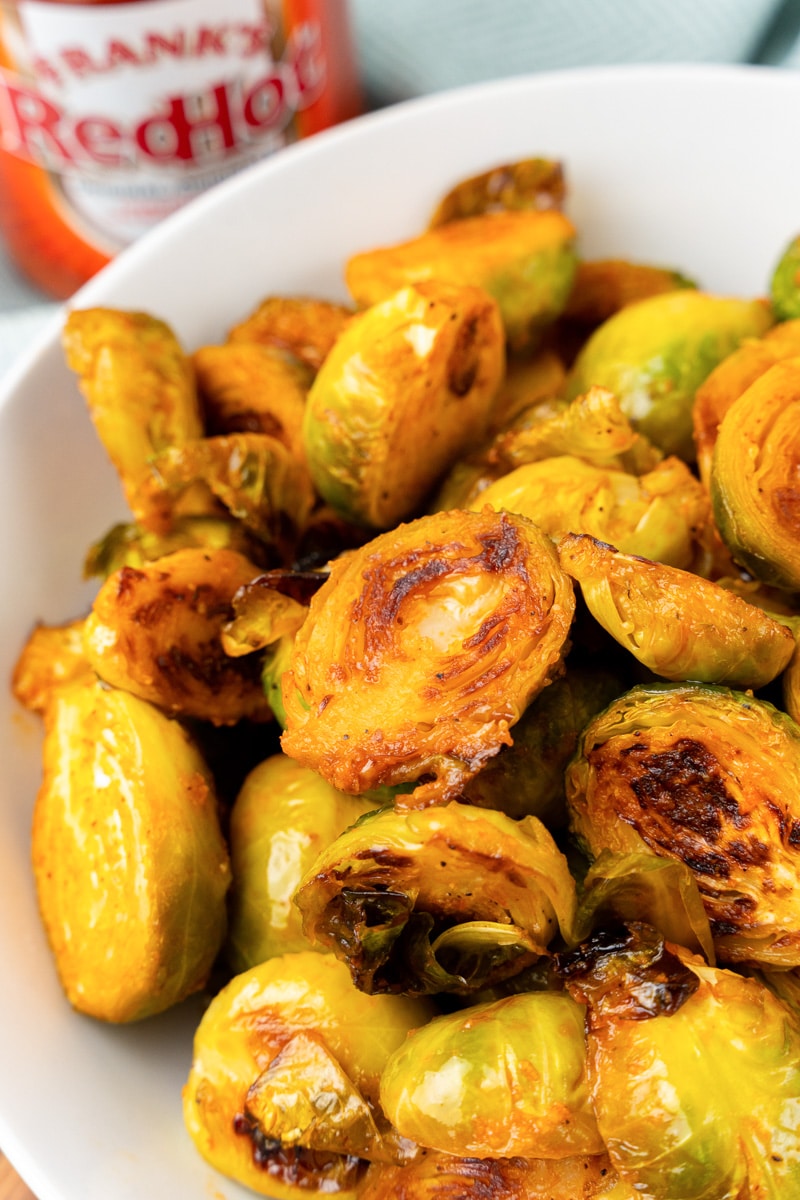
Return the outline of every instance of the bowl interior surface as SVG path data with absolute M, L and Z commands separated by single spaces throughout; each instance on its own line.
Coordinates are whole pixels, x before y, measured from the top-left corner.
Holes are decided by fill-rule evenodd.
M 563 160 L 570 192 L 569 207 L 585 258 L 617 256 L 680 268 L 708 290 L 741 295 L 764 295 L 777 257 L 800 227 L 800 159 L 787 153 L 800 100 L 800 76 L 748 68 L 634 67 L 558 73 L 464 89 L 373 114 L 282 153 L 203 196 L 124 254 L 73 298 L 75 308 L 100 304 L 149 311 L 169 321 L 188 349 L 218 340 L 266 294 L 311 294 L 343 299 L 342 267 L 349 254 L 420 232 L 441 193 L 461 177 L 516 158 L 540 154 Z M 94 589 L 80 578 L 86 546 L 126 513 L 120 490 L 60 352 L 60 316 L 5 382 L 0 401 L 0 554 L 4 585 L 0 591 L 0 831 L 0 1145 L 42 1200 L 167 1200 L 250 1195 L 203 1164 L 183 1129 L 180 1092 L 189 1067 L 193 1031 L 202 1006 L 198 999 L 137 1027 L 111 1028 L 74 1014 L 63 998 L 39 922 L 28 857 L 31 814 L 40 775 L 41 724 L 12 701 L 7 687 L 17 654 L 34 620 L 63 621 L 84 611 Z

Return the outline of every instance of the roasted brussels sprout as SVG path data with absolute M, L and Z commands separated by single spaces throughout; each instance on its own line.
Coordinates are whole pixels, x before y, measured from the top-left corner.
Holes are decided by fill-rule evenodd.
M 295 544 L 311 512 L 314 501 L 313 489 L 305 462 L 295 458 L 281 441 L 269 435 L 254 433 L 234 433 L 227 435 L 200 439 L 162 452 L 153 459 L 150 489 L 153 494 L 165 496 L 164 505 L 172 504 L 183 494 L 200 486 L 208 491 L 232 517 L 240 520 L 248 531 L 275 550 L 283 564 L 291 561 Z
M 307 393 L 313 378 L 313 371 L 286 353 L 272 347 L 252 343 L 238 342 L 202 347 L 193 354 L 193 361 L 208 434 L 213 436 L 239 432 L 261 433 L 274 437 L 285 445 L 294 458 L 303 459 L 302 426 Z
M 62 341 L 69 367 L 78 374 L 97 433 L 121 478 L 128 504 L 137 521 L 149 528 L 162 529 L 169 511 L 165 496 L 149 491 L 151 457 L 170 447 L 177 447 L 202 436 L 203 427 L 191 363 L 184 354 L 172 330 L 163 322 L 147 314 L 102 308 L 73 310 L 66 319 Z
M 712 371 L 697 390 L 692 411 L 698 470 L 704 483 L 709 486 L 714 448 L 720 423 L 735 400 L 776 362 L 800 355 L 800 319 L 776 325 L 758 339 L 747 339 Z
M 540 956 L 558 931 L 571 931 L 575 908 L 575 886 L 566 861 L 545 827 L 532 816 L 516 823 L 504 814 L 454 802 L 414 813 L 387 809 L 374 812 L 339 837 L 319 858 L 301 884 L 296 895 L 306 936 L 346 960 L 358 988 L 370 992 L 451 992 L 466 994 L 515 974 Z
M 454 459 L 483 436 L 494 395 L 503 376 L 505 358 L 502 328 L 496 304 L 481 289 L 430 281 L 403 288 L 354 319 L 336 343 L 311 388 L 305 413 L 304 438 L 310 471 L 319 493 L 341 516 L 378 529 L 388 528 L 414 512 Z
M 440 201 L 431 219 L 429 228 L 493 212 L 532 211 L 554 208 L 561 209 L 566 197 L 566 186 L 562 164 L 558 161 L 541 157 L 535 157 L 501 165 L 460 181 Z
M 392 1125 L 404 1136 L 421 1145 L 459 1156 L 554 1158 L 600 1154 L 604 1149 L 591 1108 L 585 1066 L 584 1009 L 567 995 L 541 991 L 522 994 L 439 1017 L 413 1033 L 388 1059 L 381 1081 L 381 1104 Z
M 800 964 L 800 807 L 800 730 L 790 718 L 765 701 L 720 687 L 696 684 L 656 684 L 634 688 L 590 722 L 582 736 L 578 753 L 565 774 L 571 827 L 592 858 L 607 850 L 622 854 L 647 852 L 684 862 L 693 872 L 709 917 L 719 960 L 790 967 Z
M 705 490 L 684 462 L 672 456 L 641 477 L 613 468 L 599 468 L 571 455 L 560 455 L 516 468 L 484 489 L 469 507 L 482 509 L 486 504 L 499 511 L 519 514 L 534 522 L 542 531 L 557 540 L 569 533 L 586 533 L 627 553 L 640 555 L 681 568 L 689 567 L 695 555 L 698 532 L 708 519 L 709 502 Z
M 271 716 L 260 683 L 258 663 L 248 658 L 231 658 L 224 653 L 220 638 L 224 624 L 233 616 L 232 599 L 237 590 L 259 573 L 252 563 L 233 551 L 185 549 L 137 569 L 126 567 L 110 576 L 98 593 L 84 629 L 84 644 L 88 660 L 102 680 L 132 692 L 171 713 L 201 718 L 217 724 L 231 724 L 243 718 L 265 720 Z
M 770 282 L 770 294 L 773 308 L 777 320 L 782 322 L 800 317 L 800 237 L 795 237 L 785 248 L 773 270 Z
M 256 343 L 287 351 L 314 370 L 318 370 L 336 340 L 352 315 L 352 309 L 317 298 L 279 296 L 265 298 L 249 316 L 232 328 L 227 335 L 231 343 Z
M 235 972 L 243 971 L 271 957 L 308 948 L 299 910 L 292 904 L 293 893 L 320 853 L 341 833 L 375 805 L 373 801 L 340 793 L 314 773 L 280 754 L 269 758 L 249 773 L 231 811 L 229 833 L 233 883 L 230 900 L 227 956 Z
M 720 425 L 711 468 L 711 493 L 716 521 L 722 537 L 736 561 L 762 582 L 795 592 L 800 591 L 800 511 L 797 480 L 800 467 L 800 357 L 781 360 L 767 370 L 729 408 Z
M 428 280 L 480 287 L 494 297 L 500 308 L 507 340 L 516 349 L 535 341 L 545 327 L 553 322 L 563 309 L 572 286 L 576 266 L 574 226 L 563 214 L 553 211 L 504 211 L 451 221 L 405 243 L 369 251 L 352 257 L 346 265 L 346 283 L 355 300 L 362 308 L 374 304 L 406 286 Z
M 214 515 L 186 515 L 174 518 L 168 531 L 157 533 L 134 524 L 119 523 L 115 525 L 97 542 L 90 547 L 84 562 L 84 573 L 87 577 L 98 576 L 104 579 L 125 566 L 137 568 L 183 549 L 231 550 L 243 555 L 258 566 L 265 565 L 267 552 L 264 544 L 230 516 Z
M 395 1136 L 379 1107 L 379 1080 L 388 1056 L 402 1043 L 409 1029 L 424 1024 L 432 1014 L 426 1001 L 386 996 L 368 997 L 354 989 L 345 967 L 332 957 L 307 951 L 273 958 L 236 977 L 212 1000 L 197 1029 L 191 1070 L 183 1094 L 185 1124 L 199 1151 L 217 1170 L 260 1193 L 282 1200 L 299 1194 L 334 1193 L 352 1200 L 366 1159 L 403 1162 L 414 1150 Z
M 792 631 L 795 639 L 795 651 L 782 677 L 783 706 L 788 714 L 800 725 L 800 617 L 792 617 L 784 620 Z
M 580 584 L 584 600 L 595 619 L 642 664 L 661 677 L 675 681 L 688 680 L 726 684 L 734 687 L 760 689 L 781 673 L 794 653 L 795 643 L 790 629 L 731 591 L 682 570 L 632 555 L 625 555 L 587 535 L 569 535 L 559 543 L 559 559 L 564 570 Z
M 598 326 L 628 305 L 653 296 L 689 288 L 695 288 L 696 284 L 677 270 L 619 259 L 606 259 L 579 262 L 572 290 L 563 313 L 565 319 L 591 328 Z
M 359 793 L 379 785 L 420 781 L 408 804 L 435 802 L 457 795 L 465 782 L 510 739 L 509 730 L 538 692 L 559 673 L 573 614 L 574 596 L 549 540 L 526 519 L 488 512 L 478 514 L 454 512 L 425 517 L 382 535 L 332 565 L 330 577 L 312 599 L 308 616 L 296 637 L 291 669 L 282 678 L 287 724 L 283 750 L 345 792 Z
M 568 394 L 572 396 L 586 392 L 591 385 L 604 386 L 618 395 L 623 410 L 639 430 L 666 454 L 675 454 L 690 462 L 695 458 L 692 422 L 692 406 L 697 388 L 716 365 L 736 348 L 745 337 L 760 337 L 773 322 L 766 302 L 714 296 L 689 289 L 658 295 L 628 306 L 600 325 L 578 355 L 570 377 Z
M 43 779 L 34 810 L 32 856 L 40 911 L 64 990 L 71 1004 L 81 1012 L 109 1022 L 131 1022 L 168 1008 L 205 984 L 226 930 L 225 896 L 230 878 L 228 855 L 219 827 L 212 779 L 195 745 L 181 726 L 138 697 L 91 682 L 81 681 L 56 689 L 46 712 Z
M 516 820 L 531 814 L 552 828 L 566 824 L 564 771 L 576 748 L 579 734 L 591 718 L 625 690 L 620 678 L 610 671 L 570 666 L 562 677 L 550 684 L 532 703 L 514 728 L 513 745 L 505 747 L 480 772 L 467 782 L 463 790 L 464 799 L 478 806 L 500 810 Z
M 43 715 L 58 688 L 80 680 L 95 680 L 95 673 L 89 664 L 84 647 L 84 619 L 79 619 L 60 625 L 37 624 L 25 644 L 15 665 L 12 677 L 12 691 L 17 700 L 30 711 Z
M 621 1180 L 606 1155 L 549 1160 L 462 1158 L 431 1152 L 402 1167 L 371 1163 L 359 1193 L 359 1200 L 500 1200 L 636 1200 L 642 1195 Z
M 594 1112 L 612 1163 L 636 1193 L 660 1200 L 705 1200 L 740 1197 L 793 1197 L 800 1194 L 800 1138 L 796 1115 L 800 1085 L 800 1021 L 758 981 L 709 966 L 640 925 L 605 930 L 561 962 L 567 985 L 575 997 L 588 1005 L 588 1057 Z

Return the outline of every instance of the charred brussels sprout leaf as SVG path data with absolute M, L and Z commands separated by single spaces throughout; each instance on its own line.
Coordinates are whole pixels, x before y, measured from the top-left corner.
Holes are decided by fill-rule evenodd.
M 686 863 L 696 880 L 711 926 L 717 957 L 722 961 L 790 967 L 800 963 L 800 888 L 797 869 L 800 852 L 800 730 L 790 718 L 762 700 L 720 687 L 699 684 L 639 686 L 617 700 L 587 726 L 565 780 L 572 829 L 593 858 L 606 849 L 618 854 L 647 852 Z
M 155 530 L 162 528 L 170 510 L 165 498 L 149 491 L 151 457 L 171 447 L 180 447 L 204 434 L 192 367 L 169 326 L 148 314 L 101 308 L 73 310 L 66 319 L 62 340 L 68 365 L 78 375 L 97 433 L 121 478 L 126 498 L 136 520 Z
M 796 1114 L 800 1082 L 800 1024 L 795 1016 L 758 981 L 707 966 L 677 947 L 663 946 L 644 930 L 634 927 L 601 935 L 573 955 L 566 965 L 567 986 L 588 1004 L 588 1059 L 594 1111 L 612 1163 L 638 1194 L 657 1196 L 662 1200 L 709 1200 L 721 1197 L 794 1197 L 800 1190 L 800 1142 Z
M 267 720 L 270 715 L 260 684 L 258 664 L 248 659 L 234 659 L 225 654 L 221 641 L 222 628 L 232 615 L 232 599 L 237 590 L 259 573 L 252 563 L 233 551 L 186 549 L 137 569 L 124 567 L 109 578 L 99 592 L 85 626 L 84 641 L 87 658 L 101 679 L 117 687 L 122 687 L 172 713 L 204 719 L 219 725 L 232 724 L 243 718 Z
M 381 530 L 414 513 L 450 464 L 484 433 L 493 398 L 504 372 L 504 343 L 499 314 L 493 300 L 477 288 L 436 282 L 406 287 L 353 320 L 334 346 L 311 389 L 305 414 L 304 441 L 313 480 L 322 497 L 344 517 Z
M 789 628 L 732 592 L 684 571 L 635 556 L 625 555 L 587 535 L 569 535 L 558 544 L 562 568 L 579 583 L 585 602 L 596 620 L 640 662 L 658 675 L 674 681 L 691 680 L 755 689 L 761 688 L 782 672 L 794 653 L 794 639 Z
M 551 324 L 563 309 L 572 286 L 576 265 L 573 224 L 562 214 L 553 210 L 488 213 L 455 221 L 440 226 L 408 242 L 361 253 L 350 259 L 346 268 L 346 282 L 356 302 L 363 307 L 377 303 L 403 287 L 433 278 L 446 283 L 479 287 L 490 294 L 498 303 L 510 347 L 519 348 L 536 341 L 544 328 Z
M 746 337 L 760 337 L 772 323 L 769 307 L 764 302 L 714 296 L 692 290 L 683 290 L 649 298 L 624 308 L 597 329 L 576 358 L 569 386 L 571 395 L 581 394 L 593 385 L 602 385 L 618 395 L 623 410 L 642 433 L 667 454 L 676 454 L 688 462 L 694 459 L 692 409 L 695 393 L 710 371 Z
M 296 897 L 306 935 L 346 960 L 357 984 L 362 990 L 418 993 L 444 991 L 467 993 L 514 974 L 541 955 L 558 930 L 569 932 L 574 916 L 575 886 L 564 858 L 544 826 L 532 817 L 516 822 L 499 813 L 455 803 L 418 812 L 378 811 L 341 835 L 318 859 L 300 886 Z
M 234 970 L 241 971 L 279 954 L 304 949 L 309 945 L 302 932 L 301 915 L 291 900 L 297 887 L 320 853 L 360 816 L 374 807 L 372 801 L 339 793 L 315 773 L 280 755 L 270 757 L 249 773 L 231 811 L 229 836 L 233 877 L 227 955 Z
M 730 407 L 720 425 L 711 468 L 711 492 L 718 528 L 733 557 L 755 577 L 765 583 L 796 592 L 800 589 L 800 488 L 797 481 L 800 468 L 800 357 L 778 362 L 757 379 Z
M 381 536 L 333 564 L 329 579 L 311 600 L 308 617 L 296 637 L 291 670 L 283 676 L 283 695 L 287 720 L 283 751 L 319 772 L 340 790 L 359 793 L 379 785 L 420 781 L 409 805 L 450 799 L 510 739 L 509 730 L 537 693 L 560 672 L 575 599 L 549 540 L 527 520 L 488 512 L 479 514 L 455 512 L 423 518 Z
M 591 1109 L 585 1066 L 584 1013 L 582 1007 L 565 994 L 534 992 L 480 1005 L 437 1018 L 412 1034 L 388 1061 L 381 1080 L 381 1102 L 388 1119 L 401 1134 L 420 1145 L 451 1154 L 498 1158 L 515 1156 L 561 1158 L 582 1154 L 599 1154 L 604 1150 Z
M 230 879 L 228 855 L 219 827 L 212 779 L 197 749 L 181 726 L 133 695 L 105 688 L 95 681 L 75 683 L 57 690 L 47 711 L 43 779 L 34 814 L 32 854 L 40 909 L 66 996 L 77 1010 L 105 1021 L 128 1022 L 165 1010 L 205 984 L 226 929 L 225 896 Z
M 198 1151 L 220 1172 L 269 1197 L 293 1197 L 298 1183 L 312 1193 L 332 1191 L 351 1199 L 367 1158 L 402 1163 L 414 1150 L 392 1132 L 378 1104 L 380 1077 L 389 1055 L 402 1043 L 409 1029 L 424 1024 L 432 1014 L 427 1002 L 396 997 L 368 997 L 354 989 L 345 968 L 332 957 L 307 951 L 274 958 L 235 977 L 212 1001 L 197 1029 L 191 1070 L 184 1091 L 184 1119 Z

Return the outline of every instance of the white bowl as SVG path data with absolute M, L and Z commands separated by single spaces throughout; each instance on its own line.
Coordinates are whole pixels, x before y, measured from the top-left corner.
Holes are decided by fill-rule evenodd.
M 193 203 L 119 258 L 74 298 L 76 307 L 99 304 L 148 310 L 168 320 L 188 348 L 219 339 L 268 292 L 343 296 L 342 263 L 353 252 L 420 231 L 440 194 L 461 176 L 536 152 L 564 160 L 570 189 L 569 211 L 579 228 L 584 256 L 623 256 L 682 268 L 709 289 L 743 295 L 764 294 L 777 256 L 800 228 L 800 160 L 793 152 L 796 115 L 800 110 L 800 75 L 745 68 L 635 67 L 569 72 L 484 85 L 387 109 L 279 154 Z M 182 1125 L 180 1091 L 189 1066 L 196 1002 L 136 1027 L 110 1028 L 74 1014 L 62 996 L 38 919 L 29 861 L 29 821 L 39 777 L 40 723 L 15 705 L 4 685 L 0 700 L 0 1145 L 41 1200 L 168 1200 L 251 1195 L 209 1169 L 195 1152 Z M 8 379 L 0 395 L 0 551 L 4 584 L 0 598 L 0 676 L 5 682 L 33 620 L 60 621 L 83 611 L 92 592 L 80 579 L 84 548 L 125 512 L 116 478 L 105 458 L 60 353 L 57 321 Z

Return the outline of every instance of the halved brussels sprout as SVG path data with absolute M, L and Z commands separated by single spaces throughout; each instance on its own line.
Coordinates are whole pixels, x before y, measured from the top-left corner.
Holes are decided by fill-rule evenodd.
M 309 948 L 299 910 L 292 904 L 293 893 L 316 859 L 346 828 L 374 807 L 374 801 L 339 793 L 316 774 L 280 754 L 267 759 L 249 773 L 231 811 L 229 835 L 233 881 L 230 900 L 227 957 L 237 973 L 276 955 Z
M 479 514 L 452 512 L 426 517 L 382 535 L 332 565 L 330 577 L 312 599 L 308 617 L 296 636 L 291 670 L 284 675 L 283 696 L 287 720 L 282 749 L 344 791 L 359 793 L 379 785 L 420 781 L 408 804 L 435 802 L 457 795 L 465 782 L 510 739 L 509 730 L 537 693 L 559 673 L 573 615 L 574 595 L 548 539 L 527 520 L 487 511 Z
M 181 726 L 138 697 L 91 682 L 81 681 L 56 689 L 47 710 L 43 778 L 33 817 L 32 857 L 40 911 L 64 991 L 76 1010 L 109 1022 L 132 1022 L 168 1008 L 205 984 L 223 939 L 226 923 L 225 896 L 230 879 L 228 853 L 220 831 L 212 779 L 193 741 Z
M 800 357 L 782 360 L 768 369 L 731 406 L 720 424 L 711 469 L 711 493 L 717 526 L 733 557 L 754 577 L 766 583 L 792 591 L 800 591 L 800 492 L 797 481 L 800 468 Z
M 792 632 L 795 639 L 795 650 L 792 657 L 783 674 L 782 681 L 783 706 L 788 714 L 800 725 L 800 616 L 797 617 L 783 618 Z
M 565 778 L 571 827 L 592 858 L 607 850 L 622 854 L 647 852 L 684 862 L 695 876 L 711 925 L 717 956 L 722 961 L 790 967 L 800 964 L 800 727 L 767 702 L 719 686 L 694 684 L 656 684 L 633 688 L 588 724 Z
M 532 816 L 517 823 L 501 813 L 454 802 L 414 813 L 387 809 L 374 812 L 344 833 L 319 857 L 295 894 L 306 936 L 346 960 L 358 987 L 369 992 L 435 993 L 447 991 L 465 994 L 514 975 L 541 955 L 560 928 L 563 934 L 571 930 L 575 907 L 575 886 L 566 861 L 545 827 Z
M 11 684 L 13 695 L 23 706 L 33 712 L 43 715 L 57 689 L 80 680 L 95 680 L 95 673 L 87 659 L 84 647 L 84 632 L 85 620 L 81 618 L 59 625 L 37 624 L 28 638 L 15 664 Z
M 503 376 L 505 359 L 502 328 L 496 304 L 478 288 L 443 283 L 437 280 L 405 287 L 352 320 L 328 356 L 309 393 L 304 426 L 305 447 L 313 480 L 322 497 L 345 518 L 376 528 L 389 528 L 414 512 L 454 459 L 483 436 L 494 395 Z
M 685 571 L 631 555 L 625 555 L 587 535 L 570 534 L 559 543 L 559 559 L 564 570 L 580 584 L 584 600 L 595 619 L 640 662 L 658 675 L 674 681 L 690 680 L 756 689 L 763 687 L 782 672 L 794 653 L 795 643 L 790 629 L 734 593 Z
M 677 270 L 619 259 L 581 261 L 578 265 L 575 280 L 562 317 L 592 328 L 601 324 L 627 305 L 655 296 L 688 288 L 696 288 L 696 284 Z
M 224 652 L 221 642 L 222 627 L 233 616 L 232 599 L 238 589 L 258 574 L 258 568 L 234 551 L 185 549 L 138 568 L 125 567 L 108 578 L 100 590 L 84 627 L 84 645 L 88 660 L 102 680 L 143 697 L 170 713 L 196 717 L 218 724 L 231 724 L 243 718 L 266 720 L 271 716 L 260 684 L 259 664 L 248 658 L 232 659 Z
M 690 463 L 695 457 L 692 429 L 692 407 L 696 390 L 714 367 L 747 337 L 760 337 L 773 322 L 768 303 L 715 296 L 689 289 L 659 295 L 631 304 L 600 325 L 578 355 L 570 377 L 568 395 L 579 395 L 593 385 L 604 386 L 618 395 L 622 408 L 636 427 L 666 454 L 676 454 Z
M 556 160 L 540 157 L 534 157 L 498 166 L 460 181 L 439 202 L 428 227 L 434 228 L 447 223 L 488 213 L 524 210 L 561 209 L 566 196 L 566 186 L 562 164 Z
M 63 345 L 68 366 L 77 373 L 96 431 L 120 476 L 128 503 L 137 521 L 156 529 L 162 527 L 169 510 L 164 498 L 148 491 L 152 456 L 170 447 L 179 447 L 204 434 L 192 367 L 171 329 L 163 322 L 147 314 L 103 308 L 70 311 L 63 329 Z
M 250 315 L 231 329 L 228 334 L 228 341 L 234 343 L 256 343 L 287 351 L 316 371 L 320 366 L 353 314 L 351 308 L 318 298 L 271 296 L 261 301 Z
M 193 361 L 208 434 L 212 436 L 243 432 L 267 434 L 282 442 L 296 459 L 303 460 L 302 426 L 307 393 L 313 378 L 313 371 L 283 351 L 255 343 L 237 342 L 202 347 L 193 354 Z
M 565 675 L 546 687 L 527 709 L 514 729 L 512 746 L 507 746 L 464 786 L 463 797 L 472 804 L 502 811 L 515 820 L 530 815 L 542 820 L 551 828 L 566 824 L 564 771 L 576 748 L 579 735 L 590 719 L 624 690 L 621 679 L 610 671 L 569 666 Z
M 785 248 L 774 268 L 770 283 L 770 294 L 774 311 L 778 321 L 785 321 L 800 317 L 800 237 L 795 237 Z
M 697 454 L 697 465 L 702 480 L 708 486 L 710 482 L 712 458 L 720 423 L 733 402 L 777 361 L 800 355 L 800 319 L 776 325 L 758 339 L 747 339 L 715 368 L 697 390 L 693 410 L 694 436 Z
M 235 433 L 224 436 L 199 439 L 159 453 L 153 460 L 150 490 L 154 496 L 163 495 L 166 504 L 173 504 L 177 496 L 200 485 L 206 488 L 233 517 L 241 521 L 246 529 L 268 545 L 274 546 L 284 562 L 290 561 L 295 543 L 312 509 L 314 496 L 306 462 L 294 458 L 282 442 L 268 435 L 253 433 Z
M 332 957 L 307 951 L 274 958 L 235 977 L 212 1001 L 196 1031 L 192 1066 L 183 1092 L 184 1120 L 199 1153 L 216 1169 L 260 1193 L 278 1198 L 320 1193 L 353 1198 L 367 1158 L 403 1162 L 415 1151 L 392 1132 L 379 1106 L 379 1080 L 388 1056 L 402 1043 L 409 1029 L 424 1024 L 432 1014 L 427 1002 L 387 996 L 369 997 L 355 990 L 344 966 Z
M 187 548 L 215 550 L 227 549 L 243 555 L 257 565 L 265 565 L 266 546 L 234 519 L 221 515 L 199 514 L 174 517 L 167 532 L 155 532 L 134 524 L 118 523 L 88 550 L 84 563 L 84 575 L 106 578 L 124 566 L 140 568 L 145 564 Z
M 383 1110 L 399 1133 L 421 1146 L 460 1156 L 554 1158 L 600 1154 L 605 1150 L 591 1109 L 587 1076 L 583 1007 L 566 995 L 542 991 L 513 996 L 439 1017 L 416 1031 L 390 1056 L 382 1076 L 380 1093 Z
M 534 522 L 544 533 L 557 540 L 569 533 L 585 533 L 625 551 L 685 569 L 691 564 L 695 554 L 695 540 L 708 519 L 709 503 L 705 490 L 686 465 L 673 456 L 640 477 L 612 468 L 600 468 L 570 455 L 561 455 L 518 467 L 485 488 L 469 506 L 480 510 L 489 505 L 496 510 L 519 514 Z
M 730 972 L 713 968 L 641 927 L 633 926 L 604 932 L 562 961 L 568 988 L 588 1006 L 588 1058 L 594 1110 L 611 1162 L 637 1193 L 665 1200 L 733 1200 L 740 1197 L 793 1197 L 800 1194 L 800 1136 L 796 1114 L 800 1092 L 800 1022 L 764 985 Z
M 430 1152 L 403 1167 L 381 1164 L 370 1164 L 359 1193 L 359 1200 L 501 1200 L 640 1200 L 641 1195 L 620 1179 L 606 1155 L 549 1160 L 463 1158 Z
M 356 302 L 363 307 L 378 303 L 401 288 L 427 280 L 480 287 L 498 302 L 508 342 L 516 349 L 531 343 L 561 313 L 570 292 L 576 267 L 575 228 L 562 213 L 551 211 L 503 211 L 451 221 L 407 242 L 358 254 L 348 260 L 345 273 L 347 285 Z

